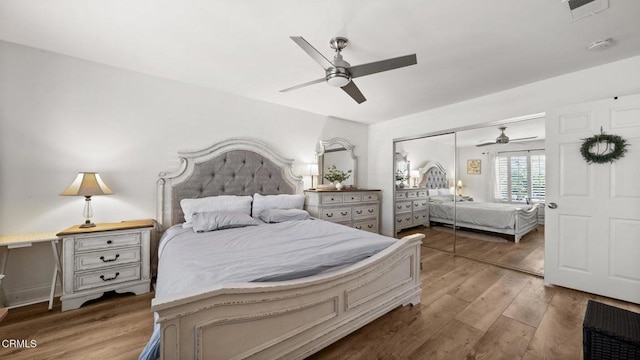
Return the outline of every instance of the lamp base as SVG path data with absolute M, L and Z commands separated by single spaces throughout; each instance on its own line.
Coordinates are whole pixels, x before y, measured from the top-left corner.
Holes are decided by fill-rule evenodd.
M 94 227 L 97 225 L 94 223 L 89 221 L 89 220 L 85 220 L 87 221 L 79 226 L 81 228 L 87 228 Z

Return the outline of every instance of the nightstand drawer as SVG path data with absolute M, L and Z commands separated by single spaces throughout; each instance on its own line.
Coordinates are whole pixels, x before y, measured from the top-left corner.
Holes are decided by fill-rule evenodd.
M 322 195 L 321 198 L 321 203 L 324 204 L 329 204 L 342 203 L 343 199 L 342 194 L 337 194 L 335 195 Z
M 376 233 L 378 232 L 378 226 L 377 219 L 374 220 L 358 222 L 357 222 L 353 224 L 353 227 L 357 229 Z
M 323 209 L 322 215 L 322 219 L 333 222 L 346 221 L 351 220 L 351 208 L 347 207 L 343 207 L 345 208 Z
M 99 268 L 124 264 L 140 261 L 140 247 L 134 247 L 130 248 L 127 248 L 112 250 L 97 252 L 83 253 L 75 257 L 75 265 L 74 267 L 76 271 L 96 269 Z
M 355 206 L 353 209 L 353 219 L 360 219 L 365 218 L 376 217 L 377 219 L 377 213 L 378 207 L 376 203 L 375 205 L 371 205 Z
M 353 193 L 355 194 L 345 194 L 343 197 L 343 201 L 346 203 L 361 202 L 362 200 L 362 196 L 361 194 L 357 194 Z
M 80 273 L 76 273 L 75 276 L 74 290 L 78 291 L 102 287 L 141 279 L 141 268 L 140 264 L 134 264 L 132 265 L 127 265 L 105 269 L 97 271 Z
M 131 233 L 129 234 L 115 234 L 91 237 L 77 238 L 75 242 L 75 249 L 77 252 L 98 250 L 103 249 L 112 249 L 121 247 L 136 246 L 140 246 L 141 240 L 139 233 Z

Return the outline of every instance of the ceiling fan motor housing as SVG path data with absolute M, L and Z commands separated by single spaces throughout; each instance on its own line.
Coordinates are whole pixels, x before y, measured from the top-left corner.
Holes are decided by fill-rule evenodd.
M 342 59 L 342 57 L 339 53 L 335 55 L 333 63 L 336 66 L 326 69 L 326 80 L 329 85 L 336 87 L 342 87 L 348 84 L 351 80 L 351 76 L 348 70 L 350 64 Z

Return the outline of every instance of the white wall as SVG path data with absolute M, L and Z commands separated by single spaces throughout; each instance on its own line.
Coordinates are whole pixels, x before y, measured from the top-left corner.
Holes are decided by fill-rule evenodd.
M 129 219 L 151 218 L 155 217 L 155 182 L 160 171 L 170 170 L 178 165 L 177 150 L 199 149 L 230 137 L 251 137 L 264 141 L 280 154 L 295 159 L 294 171 L 313 161 L 318 141 L 339 136 L 347 139 L 355 145 L 355 152 L 360 158 L 358 183 L 366 187 L 368 136 L 365 125 L 244 98 L 203 88 L 0 41 L 0 235 L 48 231 L 56 232 L 82 222 L 83 198 L 59 196 L 79 171 L 97 171 L 116 194 L 93 198 L 94 222 L 111 222 Z M 42 244 L 29 249 L 12 250 L 3 286 L 13 304 L 25 301 L 35 293 L 45 294 L 49 284 L 53 262 L 49 244 Z
M 629 94 L 640 93 L 640 55 L 631 58 L 529 84 L 516 88 L 389 121 L 374 124 L 369 127 L 369 187 L 383 189 L 382 218 L 381 232 L 388 235 L 393 234 L 393 191 L 393 176 L 390 164 L 393 160 L 393 139 L 428 133 L 465 126 L 507 119 L 524 115 L 540 113 L 561 105 L 588 101 Z
M 453 182 L 455 178 L 455 157 L 454 134 L 446 134 L 433 137 L 409 140 L 396 143 L 396 152 L 406 152 L 407 158 L 410 162 L 411 169 L 418 169 L 425 166 L 429 162 L 435 161 L 440 163 L 447 173 L 450 182 L 450 186 L 453 186 Z M 413 179 L 411 184 L 413 186 Z

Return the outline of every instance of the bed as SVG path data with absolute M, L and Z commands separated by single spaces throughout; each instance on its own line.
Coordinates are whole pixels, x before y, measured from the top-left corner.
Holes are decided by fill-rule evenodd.
M 256 199 L 279 195 L 283 197 L 302 193 L 302 181 L 291 172 L 292 160 L 277 155 L 256 139 L 228 139 L 202 151 L 180 152 L 180 169 L 170 173 L 161 173 L 158 182 L 158 218 L 165 233 L 159 245 L 158 278 L 152 308 L 156 317 L 160 357 L 167 359 L 303 359 L 399 306 L 420 303 L 421 289 L 419 277 L 421 234 L 396 240 L 320 220 L 303 220 L 226 229 L 218 232 L 233 240 L 215 240 L 225 244 L 222 251 L 208 248 L 210 240 L 205 240 L 192 230 L 183 228 L 184 214 L 180 202 L 184 199 L 200 199 L 230 196 L 253 196 L 252 211 L 255 211 Z M 277 244 L 258 242 L 264 240 L 287 243 L 289 238 L 301 233 L 322 233 L 335 244 L 344 246 L 343 237 L 362 238 L 370 248 L 379 243 L 390 242 L 381 248 L 347 262 L 324 263 L 316 258 L 292 250 L 294 258 L 307 267 L 282 270 L 259 267 L 237 277 L 234 267 L 244 269 L 266 257 L 283 258 Z M 223 270 L 192 268 L 194 262 L 221 263 Z M 245 244 L 238 261 L 231 259 L 233 249 L 240 241 Z M 339 249 L 323 257 L 334 260 L 347 251 Z M 191 240 L 171 240 L 176 233 L 188 234 Z M 194 229 L 203 224 L 193 214 Z M 186 268 L 174 267 L 181 262 L 189 263 Z
M 537 228 L 538 224 L 537 204 L 521 204 L 491 203 L 470 201 L 451 193 L 448 187 L 449 181 L 445 170 L 439 162 L 431 162 L 421 169 L 423 176 L 421 180 L 421 186 L 426 187 L 429 195 L 429 222 L 451 225 L 462 228 L 480 230 L 502 234 L 513 235 L 516 243 L 529 232 Z

